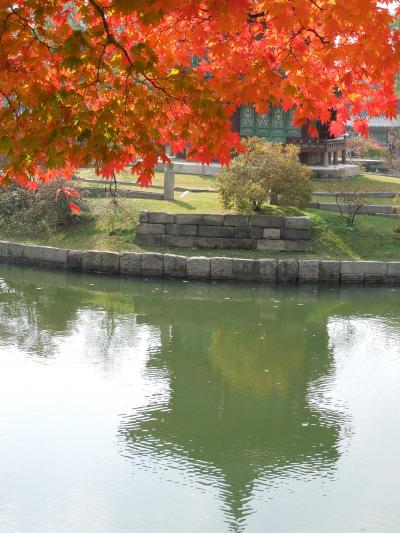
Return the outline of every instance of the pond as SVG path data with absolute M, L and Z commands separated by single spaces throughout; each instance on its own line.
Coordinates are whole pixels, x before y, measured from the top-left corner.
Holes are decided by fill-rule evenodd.
M 37 270 L 0 264 L 0 533 L 265 533 L 397 533 L 400 529 L 399 483 L 400 393 L 400 288 L 304 288 L 134 280 Z

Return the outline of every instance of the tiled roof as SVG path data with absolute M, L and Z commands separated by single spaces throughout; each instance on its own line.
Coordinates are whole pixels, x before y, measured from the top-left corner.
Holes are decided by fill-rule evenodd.
M 400 115 L 399 115 L 393 119 L 388 118 L 383 115 L 380 116 L 368 118 L 368 121 L 369 127 L 374 128 L 400 128 Z
M 363 112 L 356 118 L 367 118 L 368 122 L 368 126 L 371 128 L 400 128 L 400 112 L 396 117 L 392 119 L 388 118 L 384 115 L 373 117 L 368 117 L 367 113 Z M 347 124 L 348 127 L 352 127 L 352 121 L 349 121 Z

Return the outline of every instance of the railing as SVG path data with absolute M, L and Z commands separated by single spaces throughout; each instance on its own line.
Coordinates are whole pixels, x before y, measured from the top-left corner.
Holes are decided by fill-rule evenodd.
M 346 138 L 330 139 L 323 139 L 292 137 L 286 137 L 286 144 L 292 144 L 296 145 L 300 147 L 302 152 L 331 152 L 342 151 L 346 150 L 347 146 L 347 142 Z

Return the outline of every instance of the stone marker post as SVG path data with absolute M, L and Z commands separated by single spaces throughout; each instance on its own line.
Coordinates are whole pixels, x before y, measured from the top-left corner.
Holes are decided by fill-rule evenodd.
M 174 164 L 172 160 L 171 163 L 165 165 L 164 176 L 164 199 L 168 201 L 174 201 L 174 185 L 175 183 Z

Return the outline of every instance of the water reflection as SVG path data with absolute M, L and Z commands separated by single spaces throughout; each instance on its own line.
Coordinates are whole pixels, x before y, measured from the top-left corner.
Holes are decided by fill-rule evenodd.
M 181 302 L 175 298 L 164 299 L 162 303 L 152 297 L 140 296 L 135 299 L 136 308 L 147 312 L 142 320 L 159 328 L 164 339 L 159 353 L 153 353 L 147 365 L 152 368 L 167 368 L 170 379 L 170 399 L 167 406 L 148 413 L 145 418 L 134 415 L 123 422 L 132 454 L 158 455 L 184 458 L 186 466 L 195 472 L 208 474 L 207 483 L 221 488 L 229 522 L 236 525 L 243 524 L 247 514 L 252 511 L 251 502 L 255 481 L 263 476 L 263 483 L 270 484 L 286 469 L 297 470 L 299 476 L 330 471 L 338 456 L 337 442 L 341 416 L 329 416 L 309 406 L 307 395 L 314 380 L 329 373 L 330 361 L 326 323 L 315 317 L 313 304 L 307 305 L 300 314 L 297 306 L 284 295 L 276 309 L 269 300 L 254 305 L 254 301 L 197 300 Z
M 13 378 L 32 360 L 29 373 L 39 384 L 31 401 L 45 405 L 50 380 L 67 387 L 52 391 L 58 418 L 64 417 L 74 436 L 76 453 L 82 453 L 82 470 L 97 480 L 96 489 L 79 487 L 78 496 L 85 501 L 93 491 L 97 495 L 88 517 L 98 514 L 95 522 L 86 522 L 80 513 L 73 525 L 58 526 L 57 531 L 129 532 L 138 520 L 149 531 L 265 531 L 265 523 L 258 516 L 269 516 L 275 532 L 290 532 L 291 519 L 284 516 L 282 523 L 274 517 L 275 505 L 292 505 L 291 494 L 300 502 L 298 487 L 319 505 L 328 484 L 336 487 L 341 476 L 341 466 L 360 434 L 356 421 L 357 409 L 349 408 L 349 393 L 341 395 L 338 384 L 354 358 L 352 380 L 366 360 L 359 341 L 367 336 L 374 355 L 385 350 L 397 361 L 399 342 L 399 297 L 390 289 L 363 291 L 345 289 L 341 291 L 289 290 L 260 287 L 150 282 L 146 283 L 0 266 L 0 371 L 7 371 L 17 349 L 21 356 Z M 12 512 L 7 511 L 9 532 L 55 531 L 51 515 L 41 528 L 27 524 L 10 527 Z M 170 518 L 173 509 L 197 525 L 184 529 Z M 107 460 L 92 465 L 93 437 Z M 48 486 L 41 487 L 42 494 L 58 506 L 64 492 L 57 491 L 57 505 Z M 296 517 L 299 531 L 321 531 L 323 512 L 316 527 L 301 528 L 302 515 Z M 21 459 L 17 452 L 10 452 L 6 439 L 0 439 L 0 449 L 17 461 Z M 41 414 L 43 437 L 52 443 L 46 417 Z M 128 502 L 132 495 L 140 501 L 139 518 Z M 59 442 L 58 460 L 64 460 L 71 452 Z M 86 410 L 91 411 L 92 437 L 86 427 Z M 215 501 L 224 514 L 225 527 L 216 516 Z M 47 365 L 47 374 L 33 366 L 38 360 Z M 202 511 L 210 515 L 204 523 L 195 519 Z M 13 506 L 20 501 L 21 488 L 15 489 Z M 72 416 L 81 421 L 76 427 L 67 422 Z M 112 482 L 112 493 L 105 482 L 104 472 Z M 65 488 L 68 472 L 65 468 L 61 485 Z M 74 494 L 73 483 L 67 482 L 68 492 Z M 68 384 L 73 386 L 73 396 L 69 395 Z M 1 367 L 2 352 L 7 365 Z M 26 435 L 20 427 L 15 435 Z M 93 470 L 86 472 L 86 460 Z M 3 524 L 0 504 L 0 532 Z M 18 411 L 21 423 L 25 412 Z M 158 494 L 154 502 L 148 494 Z M 10 382 L 9 395 L 15 385 Z M 112 472 L 105 464 L 113 464 Z

